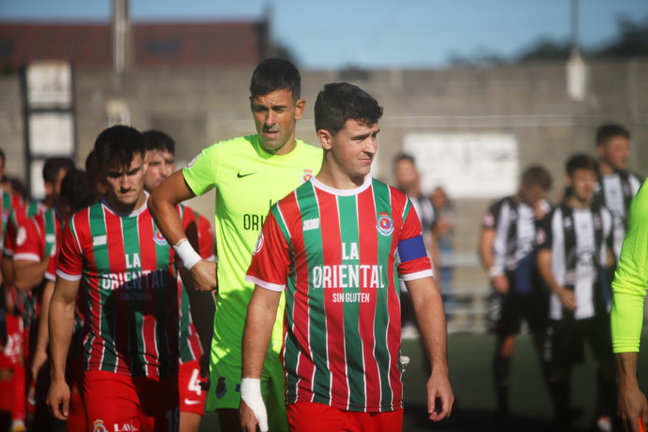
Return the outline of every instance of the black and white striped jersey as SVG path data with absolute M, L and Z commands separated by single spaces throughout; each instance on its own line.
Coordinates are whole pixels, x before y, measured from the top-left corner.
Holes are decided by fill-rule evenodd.
M 612 247 L 613 233 L 613 216 L 606 208 L 599 206 L 583 209 L 575 209 L 562 204 L 551 211 L 543 221 L 538 231 L 538 247 L 551 251 L 551 269 L 556 282 L 567 289 L 573 290 L 576 297 L 577 308 L 573 313 L 564 308 L 558 296 L 553 292 L 550 301 L 550 318 L 556 320 L 572 315 L 576 319 L 583 319 L 593 317 L 597 311 L 608 308 L 610 299 L 608 286 L 604 281 L 603 269 L 607 260 L 607 251 Z

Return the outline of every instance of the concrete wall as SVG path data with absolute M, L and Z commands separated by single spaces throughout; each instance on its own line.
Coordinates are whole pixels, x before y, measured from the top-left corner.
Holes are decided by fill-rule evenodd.
M 564 160 L 575 151 L 594 152 L 593 134 L 601 121 L 617 121 L 627 125 L 633 134 L 631 169 L 646 176 L 648 168 L 648 81 L 640 78 L 648 75 L 648 59 L 620 62 L 599 62 L 589 65 L 590 86 L 586 102 L 573 102 L 566 96 L 565 67 L 564 63 L 549 63 L 494 67 L 460 67 L 442 70 L 382 70 L 365 72 L 303 71 L 303 96 L 307 101 L 307 110 L 298 127 L 298 136 L 312 143 L 316 142 L 312 112 L 315 96 L 324 83 L 344 80 L 356 83 L 374 95 L 386 109 L 382 120 L 377 175 L 391 181 L 391 158 L 400 150 L 405 134 L 412 132 L 486 132 L 514 134 L 519 144 L 520 167 L 537 162 L 545 164 L 554 175 L 556 186 L 551 198 L 556 198 L 562 189 Z M 107 106 L 110 101 L 123 100 L 128 106 L 132 125 L 140 129 L 157 128 L 169 132 L 178 142 L 177 159 L 187 162 L 204 147 L 218 140 L 254 132 L 248 102 L 249 68 L 229 67 L 223 68 L 156 69 L 131 72 L 117 80 L 109 70 L 75 69 L 77 149 L 76 161 L 82 164 L 99 131 L 108 125 Z M 0 82 L 0 145 L 8 153 L 8 173 L 24 177 L 23 136 L 19 81 L 17 76 L 2 76 Z M 490 200 L 465 200 L 457 202 L 457 248 L 463 250 L 474 249 L 479 218 Z M 202 199 L 197 205 L 206 215 L 211 213 L 211 201 Z

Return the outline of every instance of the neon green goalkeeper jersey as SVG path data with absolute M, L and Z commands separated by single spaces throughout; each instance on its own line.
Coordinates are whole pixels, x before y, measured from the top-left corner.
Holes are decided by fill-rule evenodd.
M 216 189 L 215 208 L 215 233 L 218 262 L 218 292 L 214 326 L 214 341 L 212 345 L 212 364 L 215 360 L 214 355 L 240 356 L 243 327 L 248 303 L 255 285 L 244 280 L 261 229 L 271 205 L 319 172 L 323 156 L 321 149 L 309 145 L 298 139 L 296 148 L 286 155 L 270 155 L 261 148 L 256 134 L 220 142 L 203 150 L 183 171 L 184 179 L 191 190 L 197 195 L 201 195 L 213 188 Z M 273 331 L 272 350 L 279 353 L 282 342 L 283 299 Z
M 618 265 L 612 285 L 614 297 L 611 315 L 611 325 L 614 353 L 629 352 L 638 352 L 639 350 L 644 311 L 644 299 L 648 286 L 648 186 L 646 181 L 633 199 L 629 213 L 628 230 L 625 237 Z

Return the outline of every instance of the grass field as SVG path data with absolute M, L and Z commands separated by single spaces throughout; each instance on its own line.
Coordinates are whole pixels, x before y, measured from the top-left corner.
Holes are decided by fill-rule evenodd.
M 427 377 L 424 372 L 423 359 L 420 344 L 416 339 L 403 341 L 402 353 L 412 358 L 405 375 L 405 400 L 406 406 L 403 430 L 407 432 L 430 431 L 491 431 L 495 405 L 491 374 L 491 364 L 494 348 L 494 337 L 486 335 L 452 335 L 448 341 L 448 353 L 451 383 L 457 400 L 451 418 L 438 424 L 429 423 L 426 414 L 426 398 L 424 388 Z M 528 336 L 524 336 L 519 339 L 512 369 L 511 408 L 511 431 L 551 431 L 552 412 L 548 395 L 541 378 L 537 358 Z M 586 431 L 592 426 L 595 391 L 595 367 L 588 353 L 586 363 L 574 369 L 572 376 L 572 398 L 574 405 L 583 409 L 583 415 L 577 426 Z M 641 353 L 639 363 L 640 383 L 644 391 L 648 391 L 648 354 Z M 201 432 L 213 432 L 220 431 L 215 415 L 208 413 L 201 426 Z

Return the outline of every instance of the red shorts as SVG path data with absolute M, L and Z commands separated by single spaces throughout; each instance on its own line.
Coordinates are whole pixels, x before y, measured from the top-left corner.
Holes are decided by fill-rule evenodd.
M 10 368 L 17 364 L 23 365 L 23 356 L 24 330 L 22 317 L 7 313 L 6 316 L 6 322 L 7 342 L 6 346 L 0 348 L 0 367 L 5 368 Z
M 153 431 L 158 432 L 177 431 L 179 418 L 177 382 L 177 376 L 162 378 L 158 380 L 145 377 L 131 377 L 110 372 L 90 370 L 85 372 L 83 393 L 88 419 L 88 430 L 92 432 L 146 432 Z
M 198 360 L 194 360 L 179 365 L 178 380 L 178 389 L 180 404 L 180 412 L 189 412 L 204 415 L 205 409 L 205 404 L 207 393 L 200 385 L 204 382 L 204 378 L 200 376 L 200 365 Z
M 290 431 L 329 432 L 341 431 L 348 432 L 397 432 L 402 431 L 403 415 L 403 409 L 397 411 L 373 413 L 348 411 L 335 408 L 319 403 L 299 402 L 287 405 L 287 416 Z

